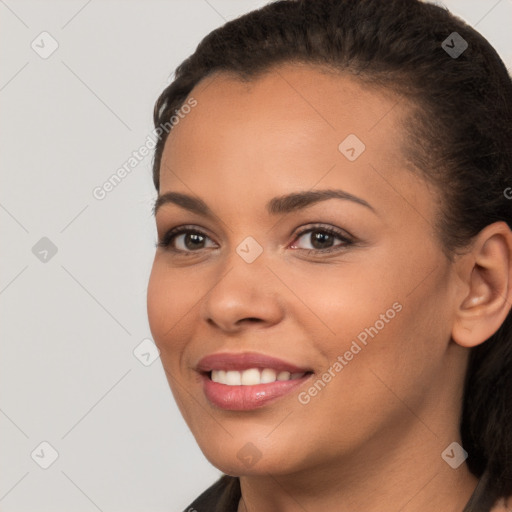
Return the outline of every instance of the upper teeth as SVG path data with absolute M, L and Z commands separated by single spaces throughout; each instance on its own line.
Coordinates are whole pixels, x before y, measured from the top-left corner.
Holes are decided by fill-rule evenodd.
M 268 368 L 262 369 L 252 368 L 241 372 L 231 370 L 227 371 L 223 370 L 213 370 L 211 373 L 211 380 L 218 383 L 234 386 L 239 385 L 254 385 L 275 382 L 276 380 L 281 381 L 298 379 L 303 377 L 306 372 L 295 373 L 291 373 L 287 371 L 276 372 L 275 370 Z

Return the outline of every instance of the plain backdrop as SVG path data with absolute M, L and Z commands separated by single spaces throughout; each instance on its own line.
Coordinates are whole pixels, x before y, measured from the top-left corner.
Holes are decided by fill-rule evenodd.
M 146 311 L 146 289 L 157 237 L 151 210 L 155 195 L 151 178 L 151 154 L 142 159 L 102 200 L 92 194 L 146 142 L 152 127 L 152 108 L 159 93 L 169 82 L 176 66 L 193 51 L 203 36 L 226 21 L 267 3 L 260 0 L 80 0 L 42 1 L 0 0 L 0 110 L 1 114 L 0 153 L 1 162 L 0 213 L 1 244 L 0 283 L 1 332 L 0 379 L 0 512 L 179 512 L 221 475 L 202 455 L 175 404 L 151 338 Z M 494 46 L 512 70 L 512 0 L 446 0 L 444 4 L 480 31 Z

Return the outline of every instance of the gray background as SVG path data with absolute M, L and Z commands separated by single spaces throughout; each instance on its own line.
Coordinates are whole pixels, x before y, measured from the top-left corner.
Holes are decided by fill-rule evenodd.
M 226 21 L 266 3 L 262 0 L 116 1 L 112 0 L 44 1 L 0 0 L 0 104 L 1 120 L 0 149 L 2 185 L 0 189 L 1 269 L 0 279 L 1 337 L 0 378 L 0 512 L 82 512 L 180 511 L 221 474 L 205 460 L 176 408 L 159 360 L 150 341 L 135 349 L 151 336 L 146 314 L 146 289 L 157 235 L 150 208 L 155 197 L 151 179 L 151 155 L 142 160 L 102 201 L 95 198 L 91 191 L 105 182 L 145 142 L 152 129 L 152 109 L 159 92 L 166 86 L 175 67 L 192 52 L 202 37 Z M 512 0 L 445 1 L 445 5 L 484 34 L 512 70 Z M 46 30 L 59 45 L 54 53 L 45 59 L 30 46 L 34 40 L 39 52 L 51 50 L 51 41 L 42 32 Z M 59 456 L 46 470 L 40 467 L 52 461 L 52 450 L 41 442 L 48 442 Z

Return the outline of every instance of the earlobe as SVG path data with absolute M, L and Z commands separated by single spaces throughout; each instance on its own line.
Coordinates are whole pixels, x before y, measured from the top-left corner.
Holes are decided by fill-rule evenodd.
M 457 308 L 455 321 L 452 330 L 452 340 L 462 346 L 470 348 L 479 345 L 491 337 L 499 328 L 506 318 L 512 306 L 512 233 L 506 222 L 497 222 L 487 226 L 476 236 L 472 244 L 472 248 L 458 263 L 463 269 L 461 275 L 464 282 L 464 290 L 462 298 Z

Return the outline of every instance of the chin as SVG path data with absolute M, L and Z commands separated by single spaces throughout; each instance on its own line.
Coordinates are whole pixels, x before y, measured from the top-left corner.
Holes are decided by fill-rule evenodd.
M 217 444 L 214 449 L 211 445 L 205 448 L 200 445 L 203 454 L 212 465 L 221 471 L 232 476 L 255 475 L 265 475 L 269 473 L 273 473 L 275 469 L 279 467 L 279 456 L 274 451 L 271 457 L 267 456 L 252 443 L 244 441 L 240 443 L 240 449 L 236 441 L 231 440 L 226 447 Z

